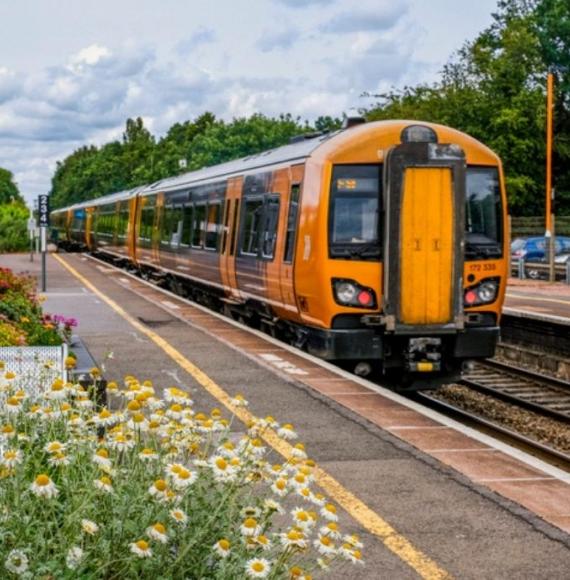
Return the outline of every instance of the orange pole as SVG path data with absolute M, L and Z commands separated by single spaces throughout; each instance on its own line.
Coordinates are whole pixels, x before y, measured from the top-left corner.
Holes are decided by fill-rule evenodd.
M 546 229 L 547 235 L 552 235 L 552 162 L 553 119 L 553 74 L 549 72 L 547 83 L 547 139 L 546 162 L 546 221 Z

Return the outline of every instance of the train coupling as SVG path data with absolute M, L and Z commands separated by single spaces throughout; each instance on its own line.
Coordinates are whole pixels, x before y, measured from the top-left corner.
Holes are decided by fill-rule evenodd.
M 410 338 L 404 355 L 407 370 L 411 372 L 436 372 L 441 370 L 442 348 L 442 342 L 441 338 L 425 337 L 418 337 L 416 338 Z

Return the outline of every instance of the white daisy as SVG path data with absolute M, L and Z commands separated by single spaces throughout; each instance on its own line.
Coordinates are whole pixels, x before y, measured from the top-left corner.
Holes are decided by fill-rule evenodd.
M 60 452 L 56 453 L 52 453 L 47 462 L 51 465 L 56 467 L 61 466 L 66 466 L 70 464 L 70 460 L 68 456 L 63 453 Z
M 336 549 L 333 542 L 332 538 L 328 535 L 321 535 L 318 539 L 314 540 L 313 544 L 314 546 L 320 554 L 325 556 L 332 555 L 336 554 Z
M 38 497 L 45 497 L 49 499 L 53 498 L 57 496 L 59 492 L 55 484 L 47 474 L 41 474 L 36 477 L 34 481 L 30 487 L 31 491 Z
M 112 480 L 106 476 L 102 476 L 101 478 L 94 480 L 94 485 L 97 489 L 106 493 L 112 493 L 113 491 Z
M 331 521 L 335 522 L 338 521 L 336 506 L 330 503 L 326 503 L 321 509 L 320 512 L 323 518 L 328 519 L 326 520 Z
M 269 561 L 263 558 L 254 558 L 246 561 L 246 575 L 251 578 L 266 578 L 269 574 L 271 569 L 271 565 Z
M 2 456 L 0 458 L 0 463 L 2 466 L 10 469 L 21 463 L 23 459 L 23 454 L 21 450 L 10 449 L 3 452 Z
M 4 564 L 6 569 L 13 574 L 18 575 L 22 575 L 27 571 L 28 567 L 28 559 L 26 555 L 23 551 L 16 549 L 10 551 L 6 559 Z
M 143 461 L 147 462 L 152 461 L 159 458 L 157 457 L 159 457 L 158 453 L 154 450 L 150 448 L 144 448 L 138 455 L 139 458 Z
M 240 527 L 240 531 L 242 535 L 247 536 L 257 536 L 262 531 L 255 518 L 246 518 Z
M 152 551 L 147 541 L 141 539 L 136 542 L 130 544 L 130 549 L 132 553 L 136 555 L 140 558 L 146 558 L 152 556 Z
M 150 537 L 159 542 L 164 544 L 168 542 L 168 537 L 165 526 L 160 523 L 156 523 L 147 529 L 147 532 Z
M 231 544 L 227 539 L 223 538 L 214 544 L 213 549 L 220 557 L 225 558 L 230 554 L 231 550 Z
M 94 521 L 87 519 L 82 519 L 81 521 L 82 531 L 89 535 L 94 535 L 99 531 L 99 527 Z
M 299 529 L 292 528 L 288 532 L 279 534 L 280 539 L 280 543 L 286 547 L 295 547 L 303 549 L 306 547 L 307 543 L 305 534 Z
M 48 454 L 63 453 L 66 449 L 66 445 L 58 441 L 52 441 L 45 445 L 44 449 Z
M 170 517 L 176 522 L 182 526 L 186 525 L 188 521 L 188 517 L 186 513 L 180 509 L 174 509 L 169 512 Z
M 294 430 L 293 425 L 289 424 L 284 424 L 279 428 L 277 432 L 280 437 L 287 440 L 292 440 L 298 438 L 297 434 Z

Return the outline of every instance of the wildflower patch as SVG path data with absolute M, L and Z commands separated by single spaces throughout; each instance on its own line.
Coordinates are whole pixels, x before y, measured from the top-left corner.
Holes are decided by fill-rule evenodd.
M 116 404 L 111 408 L 96 409 L 85 386 L 60 382 L 44 386 L 42 395 L 30 394 L 20 387 L 17 375 L 0 380 L 0 564 L 2 577 L 109 578 L 145 577 L 192 578 L 310 578 L 314 572 L 363 562 L 359 538 L 341 532 L 335 505 L 314 489 L 314 462 L 309 459 L 301 443 L 284 464 L 262 440 L 268 430 L 277 431 L 293 441 L 297 436 L 291 424 L 280 425 L 271 417 L 253 420 L 243 433 L 230 432 L 235 417 L 224 417 L 218 408 L 206 413 L 196 410 L 188 393 L 180 388 L 166 389 L 164 399 L 158 397 L 152 384 L 127 376 L 122 387 L 109 382 L 108 393 Z M 248 403 L 238 396 L 235 403 L 244 406 Z

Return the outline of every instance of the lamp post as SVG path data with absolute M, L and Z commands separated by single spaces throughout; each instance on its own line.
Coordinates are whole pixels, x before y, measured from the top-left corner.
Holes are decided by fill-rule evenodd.
M 549 73 L 547 80 L 547 133 L 546 166 L 546 199 L 545 216 L 546 224 L 545 233 L 546 243 L 548 247 L 549 275 L 549 282 L 555 281 L 555 247 L 554 216 L 552 207 L 552 203 L 554 196 L 554 190 L 552 186 L 552 154 L 553 132 L 553 104 L 554 78 L 552 73 Z

